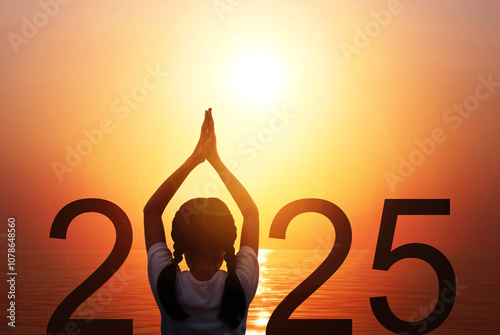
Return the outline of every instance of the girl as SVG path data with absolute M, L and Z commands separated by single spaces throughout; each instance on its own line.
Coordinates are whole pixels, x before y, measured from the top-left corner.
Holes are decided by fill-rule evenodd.
M 211 109 L 206 111 L 199 141 L 193 153 L 159 188 L 150 199 L 144 209 L 144 223 L 146 246 L 148 257 L 148 273 L 150 285 L 161 314 L 161 334 L 188 334 L 225 335 L 245 333 L 248 308 L 255 294 L 258 284 L 259 270 L 257 258 L 259 239 L 259 222 L 258 209 L 246 190 L 220 159 L 217 150 Z M 233 218 L 226 205 L 218 198 L 204 198 L 192 199 L 183 204 L 174 216 L 171 234 L 174 242 L 173 249 L 173 256 L 167 245 L 161 216 L 166 206 L 190 172 L 199 164 L 207 160 L 221 178 L 243 215 L 240 251 L 235 255 L 234 242 L 236 238 L 236 229 Z M 189 271 L 180 271 L 178 264 L 183 258 L 184 254 Z M 228 272 L 219 269 L 225 259 Z

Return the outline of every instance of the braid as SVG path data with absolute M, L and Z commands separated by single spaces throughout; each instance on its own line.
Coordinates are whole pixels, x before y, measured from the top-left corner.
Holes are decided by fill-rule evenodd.
M 228 272 L 225 283 L 221 310 L 219 314 L 219 318 L 227 322 L 231 328 L 236 329 L 241 322 L 246 312 L 246 301 L 242 287 L 236 272 L 236 259 L 234 246 L 231 245 L 226 248 L 226 253 L 224 257 L 227 265 Z
M 174 257 L 172 261 L 173 264 L 178 265 L 183 259 L 184 250 L 180 247 L 178 242 L 175 242 L 173 248 L 174 246 L 174 251 L 173 255 Z
M 235 271 L 236 261 L 235 250 L 234 246 L 230 246 L 232 247 L 227 248 L 226 253 L 224 256 L 224 260 L 226 261 L 226 264 L 228 271 Z
M 176 321 L 180 320 L 180 321 L 184 320 L 189 316 L 182 309 L 177 300 L 176 283 L 176 275 L 178 264 L 182 261 L 184 252 L 181 241 L 174 243 L 174 258 L 171 263 L 162 270 L 158 278 L 157 287 L 158 294 L 161 304 L 166 312 L 172 320 Z

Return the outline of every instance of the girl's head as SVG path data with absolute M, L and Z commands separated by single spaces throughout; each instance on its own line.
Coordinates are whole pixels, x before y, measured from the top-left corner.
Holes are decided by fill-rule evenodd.
M 224 254 L 229 256 L 234 255 L 234 242 L 236 238 L 236 227 L 232 216 L 227 206 L 219 198 L 196 198 L 188 201 L 182 205 L 174 217 L 171 236 L 174 242 L 174 257 L 181 260 L 184 253 L 189 267 L 191 262 L 195 262 L 201 259 L 218 263 L 220 268 L 222 258 Z
M 222 257 L 226 262 L 228 271 L 221 299 L 222 307 L 218 317 L 229 324 L 231 328 L 236 328 L 242 320 L 246 311 L 246 304 L 243 290 L 235 271 L 235 255 L 234 242 L 236 238 L 236 227 L 232 216 L 227 206 L 219 198 L 196 198 L 188 201 L 182 205 L 175 215 L 172 226 L 172 236 L 174 243 L 174 258 L 171 264 L 164 268 L 159 277 L 157 287 L 160 300 L 163 307 L 173 320 L 185 320 L 188 316 L 177 302 L 175 287 L 177 266 L 182 260 L 185 254 L 188 265 L 201 259 L 216 262 L 220 268 Z

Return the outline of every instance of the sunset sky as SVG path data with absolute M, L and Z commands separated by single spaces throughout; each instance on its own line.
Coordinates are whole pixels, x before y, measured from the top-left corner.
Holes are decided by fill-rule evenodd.
M 500 183 L 499 117 L 500 101 L 500 2 L 492 0 L 352 1 L 216 0 L 188 1 L 62 1 L 51 0 L 29 1 L 4 0 L 0 2 L 0 75 L 2 186 L 0 194 L 2 221 L 12 216 L 17 220 L 19 249 L 109 249 L 114 241 L 113 226 L 98 214 L 82 214 L 70 227 L 67 241 L 49 239 L 50 226 L 57 212 L 71 201 L 84 198 L 104 198 L 122 207 L 132 222 L 135 249 L 144 248 L 142 208 L 159 185 L 191 154 L 197 142 L 204 110 L 212 106 L 220 155 L 250 192 L 261 211 L 261 248 L 328 248 L 334 241 L 334 229 L 320 214 L 303 214 L 292 222 L 285 241 L 268 238 L 272 218 L 285 204 L 300 198 L 321 198 L 335 203 L 348 215 L 353 231 L 353 248 L 371 249 L 375 248 L 385 198 L 451 198 L 451 216 L 400 218 L 396 231 L 395 245 L 412 242 L 428 243 L 440 249 L 498 248 Z M 185 201 L 196 196 L 218 196 L 228 204 L 241 228 L 241 214 L 207 162 L 190 175 L 163 214 L 168 236 L 174 211 Z

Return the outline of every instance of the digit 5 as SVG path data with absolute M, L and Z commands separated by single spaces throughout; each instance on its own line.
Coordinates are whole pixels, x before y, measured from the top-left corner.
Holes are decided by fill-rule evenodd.
M 439 286 L 439 295 L 436 305 L 431 313 L 425 318 L 419 321 L 413 322 L 404 321 L 395 316 L 388 304 L 387 296 L 370 298 L 371 308 L 376 318 L 385 328 L 394 333 L 419 334 L 429 333 L 439 327 L 447 318 L 453 307 L 456 295 L 456 277 L 452 266 L 446 257 L 437 249 L 429 245 L 418 243 L 405 244 L 391 251 L 398 215 L 450 215 L 450 199 L 385 199 L 379 235 L 374 260 L 373 269 L 388 271 L 390 267 L 399 261 L 408 258 L 420 259 L 432 266 L 438 278 Z

